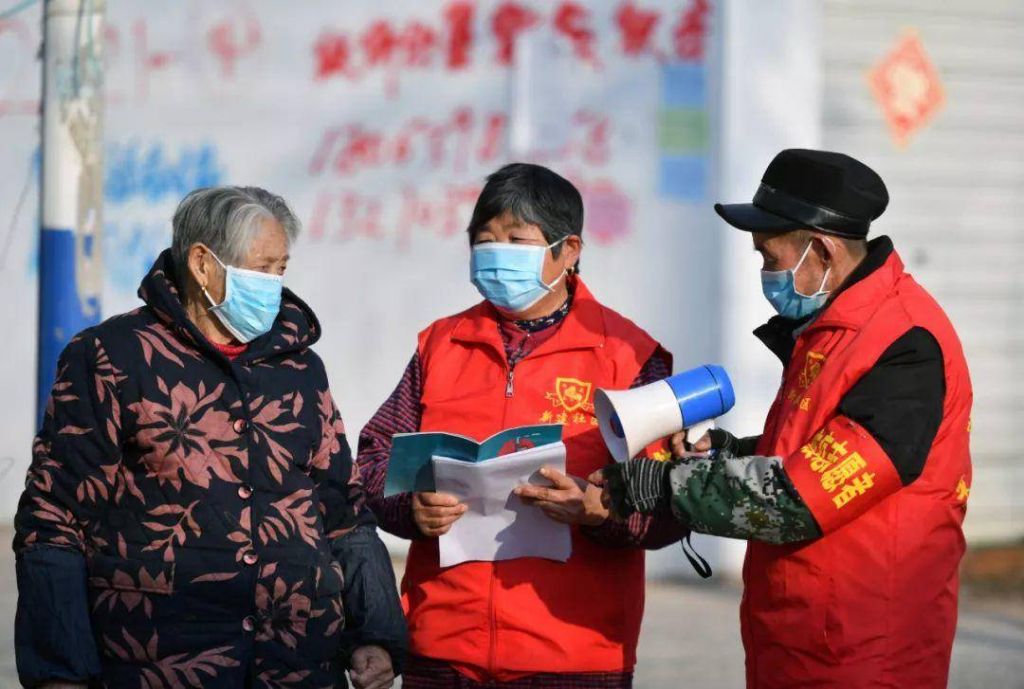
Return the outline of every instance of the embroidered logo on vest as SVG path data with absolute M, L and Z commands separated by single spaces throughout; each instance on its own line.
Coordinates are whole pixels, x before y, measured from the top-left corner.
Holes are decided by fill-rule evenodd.
M 591 397 L 592 391 L 592 383 L 574 378 L 564 377 L 558 377 L 555 381 L 554 391 L 545 393 L 545 398 L 551 402 L 554 410 L 545 410 L 539 419 L 542 423 L 583 424 L 597 425 L 597 420 L 593 413 L 594 407 Z
M 820 374 L 826 359 L 825 355 L 812 351 L 807 353 L 804 365 L 798 379 L 798 385 L 801 390 L 807 390 Z
M 965 502 L 968 498 L 970 493 L 970 487 L 966 481 L 966 477 L 963 474 L 960 478 L 956 488 L 957 499 L 961 502 Z
M 649 452 L 648 450 L 649 458 L 656 461 L 667 461 L 673 459 L 673 454 L 671 450 L 666 447 L 662 447 Z
M 807 411 L 811 408 L 811 397 L 802 396 L 802 392 L 810 387 L 820 374 L 827 359 L 825 355 L 818 352 L 811 351 L 806 354 L 804 365 L 800 372 L 794 385 L 787 390 L 785 397 L 791 403 L 798 406 L 800 410 Z

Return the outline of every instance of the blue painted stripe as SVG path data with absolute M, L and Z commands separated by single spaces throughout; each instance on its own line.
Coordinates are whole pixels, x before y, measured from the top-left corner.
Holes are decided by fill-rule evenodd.
M 37 401 L 38 419 L 40 423 L 56 376 L 56 369 L 59 356 L 71 338 L 86 328 L 99 323 L 99 296 L 90 297 L 86 302 L 88 313 L 82 309 L 82 300 L 77 292 L 75 234 L 71 229 L 42 228 L 40 238 L 39 277 L 39 328 L 37 374 Z
M 707 103 L 706 84 L 706 71 L 704 66 L 687 63 L 673 63 L 664 65 L 661 69 L 661 91 L 662 107 L 672 107 L 703 108 Z
M 664 197 L 682 201 L 700 201 L 707 198 L 707 177 L 708 161 L 705 155 L 662 155 L 659 161 L 658 193 Z

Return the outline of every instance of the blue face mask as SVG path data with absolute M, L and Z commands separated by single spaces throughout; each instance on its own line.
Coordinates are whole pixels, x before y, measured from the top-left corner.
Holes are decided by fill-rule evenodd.
M 225 296 L 221 304 L 215 304 L 208 292 L 204 289 L 204 294 L 211 305 L 210 311 L 214 313 L 229 332 L 241 343 L 247 343 L 268 332 L 271 328 L 280 310 L 283 281 L 282 276 L 242 269 L 226 265 L 215 255 L 211 253 L 225 271 Z
M 555 247 L 562 243 L 564 239 L 548 246 L 517 245 L 506 243 L 491 242 L 473 246 L 471 258 L 471 281 L 484 298 L 500 309 L 512 313 L 520 313 L 530 308 L 552 291 L 555 284 L 564 277 L 565 271 L 549 285 L 544 282 L 542 276 L 544 260 L 547 250 Z
M 765 297 L 780 315 L 788 319 L 798 320 L 814 314 L 824 306 L 828 298 L 829 292 L 824 290 L 831 268 L 827 269 L 817 292 L 811 295 L 804 295 L 798 292 L 795 286 L 795 275 L 805 260 L 814 240 L 808 245 L 797 265 L 792 269 L 780 271 L 761 271 L 762 289 Z

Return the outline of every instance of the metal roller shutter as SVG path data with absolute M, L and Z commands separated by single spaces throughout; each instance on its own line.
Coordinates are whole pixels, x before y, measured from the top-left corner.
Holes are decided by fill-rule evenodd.
M 824 66 L 824 147 L 852 154 L 874 166 L 889 186 L 892 203 L 873 231 L 891 235 L 911 271 L 945 307 L 963 340 L 975 388 L 972 447 L 975 471 L 966 530 L 973 542 L 1009 540 L 1024 537 L 1024 462 L 1020 461 L 1024 440 L 1024 125 L 1024 4 L 1018 0 L 946 0 L 826 0 L 823 38 Z M 909 28 L 915 30 L 940 74 L 945 90 L 945 107 L 901 149 L 893 142 L 881 111 L 868 86 L 866 74 Z

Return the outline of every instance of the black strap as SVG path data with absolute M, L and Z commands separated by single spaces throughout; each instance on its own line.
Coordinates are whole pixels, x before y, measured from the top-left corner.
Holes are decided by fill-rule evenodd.
M 697 574 L 704 579 L 712 577 L 712 570 L 709 564 L 694 548 L 691 542 L 691 533 L 688 533 L 681 541 L 682 549 L 684 554 Z
M 832 209 L 811 203 L 762 183 L 753 198 L 753 205 L 766 211 L 829 234 L 851 239 L 863 239 L 868 233 L 871 222 L 848 216 Z

